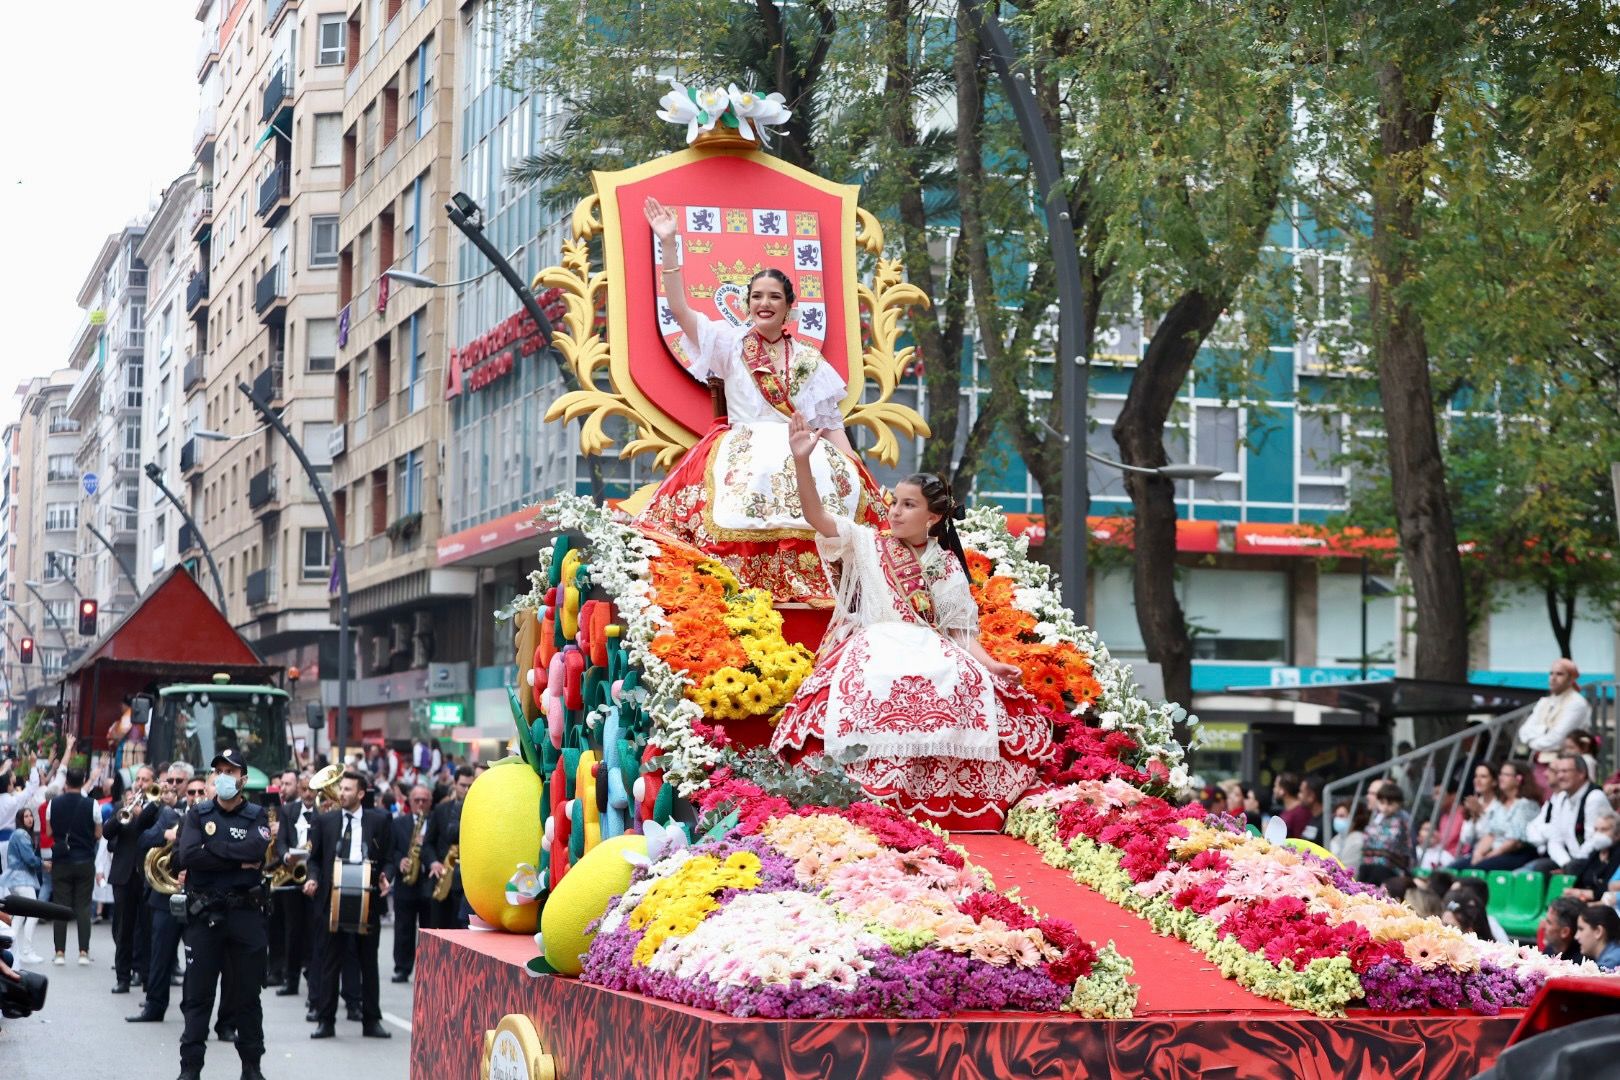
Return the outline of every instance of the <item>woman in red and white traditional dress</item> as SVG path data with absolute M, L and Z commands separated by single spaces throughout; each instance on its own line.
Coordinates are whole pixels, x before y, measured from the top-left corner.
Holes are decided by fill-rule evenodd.
M 645 213 L 661 243 L 667 305 L 683 332 L 689 374 L 701 381 L 716 376 L 724 381 L 728 415 L 685 455 L 659 487 L 637 520 L 693 545 L 727 565 L 745 585 L 768 588 L 778 602 L 830 607 L 833 597 L 802 510 L 787 443 L 787 420 L 798 410 L 821 436 L 812 453 L 811 466 L 826 510 L 876 526 L 886 518 L 882 492 L 858 461 L 844 429 L 840 406 L 848 387 L 815 346 L 785 331 L 794 300 L 792 285 L 782 270 L 766 269 L 749 281 L 748 322 L 739 326 L 706 318 L 690 308 L 676 255 L 677 220 L 674 212 L 649 197 Z
M 1017 684 L 1019 668 L 993 660 L 978 641 L 978 619 L 952 517 L 954 509 L 949 488 L 937 477 L 920 473 L 897 485 L 885 532 L 821 510 L 810 465 L 815 433 L 804 419 L 795 415 L 789 428 L 797 482 L 806 497 L 807 517 L 819 535 L 817 544 L 836 586 L 838 603 L 812 672 L 782 714 L 772 738 L 772 750 L 789 755 L 822 747 L 874 798 L 954 830 L 999 830 L 1008 807 L 1035 781 L 1039 766 L 1055 754 L 1050 719 Z

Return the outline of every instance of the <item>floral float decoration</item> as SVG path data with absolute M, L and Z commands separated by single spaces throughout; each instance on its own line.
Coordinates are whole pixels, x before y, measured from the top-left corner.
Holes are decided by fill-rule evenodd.
M 1137 998 L 1131 966 L 1109 943 L 1097 948 L 1062 919 L 1043 917 L 993 888 L 991 879 L 937 833 L 888 808 L 866 803 L 841 806 L 796 806 L 724 771 L 698 801 L 703 808 L 726 818 L 705 840 L 637 869 L 628 889 L 608 906 L 584 959 L 583 981 L 740 1016 L 782 1018 L 868 1016 L 937 1017 L 968 1010 L 1069 1011 L 1092 1017 L 1130 1017 Z
M 740 90 L 734 82 L 723 89 L 688 87 L 671 78 L 671 91 L 662 97 L 656 115 L 661 119 L 687 128 L 686 139 L 688 144 L 695 142 L 703 133 L 712 131 L 717 124 L 734 129 L 742 138 L 770 145 L 770 128 L 786 122 L 792 115 L 781 93 L 758 94 L 750 90 Z

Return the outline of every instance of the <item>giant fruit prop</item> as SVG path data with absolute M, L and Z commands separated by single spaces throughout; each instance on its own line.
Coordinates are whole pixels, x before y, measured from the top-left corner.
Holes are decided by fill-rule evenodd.
M 534 933 L 539 909 L 536 904 L 511 904 L 506 900 L 506 887 L 516 864 L 535 862 L 543 831 L 542 803 L 543 782 L 533 769 L 515 757 L 488 770 L 476 780 L 466 796 L 461 820 L 460 851 L 462 882 L 468 903 L 482 921 L 509 932 Z

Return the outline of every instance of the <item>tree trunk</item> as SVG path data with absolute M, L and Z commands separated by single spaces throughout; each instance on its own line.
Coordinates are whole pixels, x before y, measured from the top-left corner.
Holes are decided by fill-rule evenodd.
M 1138 622 L 1149 660 L 1160 665 L 1167 699 L 1189 706 L 1191 700 L 1191 648 L 1185 616 L 1175 591 L 1177 518 L 1174 483 L 1160 476 L 1127 472 L 1126 485 L 1134 506 L 1134 595 Z M 1113 428 L 1124 462 L 1142 468 L 1158 468 L 1168 463 L 1163 440 L 1164 425 L 1189 373 L 1197 351 L 1220 317 L 1226 302 L 1196 289 L 1181 296 L 1166 314 L 1154 334 L 1132 380 L 1127 399 Z
M 1571 643 L 1577 596 L 1576 589 L 1570 588 L 1567 592 L 1561 591 L 1555 583 L 1550 582 L 1545 585 L 1545 598 L 1551 627 L 1557 643 L 1560 657 L 1568 659 L 1571 655 Z
M 1413 589 L 1417 619 L 1414 675 L 1419 678 L 1464 682 L 1468 669 L 1468 628 L 1464 581 L 1439 443 L 1424 324 L 1420 315 L 1403 291 L 1421 272 L 1414 249 L 1423 232 L 1418 212 L 1423 193 L 1425 151 L 1432 144 L 1440 94 L 1428 92 L 1419 100 L 1398 66 L 1390 62 L 1380 72 L 1379 147 L 1373 163 L 1371 241 L 1373 259 L 1370 294 L 1375 350 L 1387 438 L 1387 451 L 1401 551 Z M 1455 725 L 1441 722 L 1418 734 L 1431 738 Z

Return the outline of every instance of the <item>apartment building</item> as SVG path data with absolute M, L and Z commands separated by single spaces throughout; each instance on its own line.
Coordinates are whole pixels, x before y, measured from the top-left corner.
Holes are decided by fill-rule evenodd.
M 206 543 L 223 577 L 228 617 L 268 661 L 314 672 L 335 664 L 336 637 L 327 608 L 331 555 L 324 519 L 311 482 L 281 437 L 263 423 L 239 385 L 276 408 L 325 481 L 329 474 L 337 319 L 337 236 L 346 16 L 339 0 L 204 1 L 197 9 L 203 32 L 198 74 L 202 100 L 196 147 L 196 190 L 186 219 L 198 266 L 185 295 L 185 310 L 191 321 L 181 382 L 183 427 L 176 437 L 176 476 L 201 533 L 176 532 L 179 554 L 188 557 Z
M 66 401 L 67 417 L 80 427 L 75 456 L 52 455 L 46 463 L 50 482 L 77 481 L 73 520 L 47 512 L 44 569 L 65 568 L 75 596 L 95 599 L 111 615 L 131 608 L 138 591 L 127 569 L 134 560 L 136 544 L 136 505 L 142 480 L 142 408 L 145 401 L 148 269 L 138 254 L 148 219 L 144 214 L 107 238 L 80 287 L 76 300 L 86 313 L 70 352 L 70 365 L 79 373 Z M 58 543 L 56 535 L 74 533 L 70 543 Z
M 47 557 L 50 550 L 72 550 L 77 542 L 81 484 L 76 464 L 82 426 L 68 415 L 68 400 L 82 373 L 69 367 L 32 379 L 20 389 L 21 413 L 18 425 L 15 481 L 14 556 L 9 601 L 15 605 L 4 609 L 7 632 L 18 639 L 26 635 L 36 639 L 36 657 L 25 700 L 29 705 L 46 700 L 45 682 L 64 668 L 71 650 L 80 646 L 73 617 L 75 596 L 69 578 L 71 560 Z
M 16 487 L 20 470 L 20 423 L 13 422 L 0 427 L 0 659 L 0 685 L 4 686 L 3 698 L 0 702 L 0 735 L 14 735 L 19 722 L 21 700 L 33 681 L 33 671 L 24 669 L 20 661 L 20 637 L 12 633 L 11 611 L 7 605 L 13 603 L 17 508 Z
M 475 571 L 438 565 L 433 540 L 444 530 L 445 472 L 441 450 L 446 408 L 440 385 L 448 349 L 448 299 L 443 290 L 401 286 L 384 272 L 402 269 L 444 283 L 451 261 L 450 227 L 442 212 L 456 182 L 455 69 L 458 4 L 452 0 L 350 0 L 346 25 L 347 69 L 343 114 L 336 420 L 333 435 L 335 506 L 342 525 L 360 677 L 349 691 L 352 729 L 347 739 L 405 737 L 424 730 L 430 701 L 465 696 L 475 623 L 472 597 Z
M 195 168 L 187 170 L 166 188 L 136 252 L 147 268 L 147 332 L 145 336 L 145 404 L 141 416 L 142 464 L 154 463 L 167 481 L 180 476 L 180 447 L 183 441 L 184 369 L 192 336 L 185 308 L 185 290 L 196 260 L 186 217 L 197 193 Z M 136 556 L 129 568 L 141 593 L 178 560 L 180 517 L 152 484 L 142 481 L 137 486 L 135 500 L 125 505 L 137 509 Z

